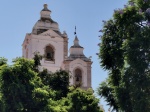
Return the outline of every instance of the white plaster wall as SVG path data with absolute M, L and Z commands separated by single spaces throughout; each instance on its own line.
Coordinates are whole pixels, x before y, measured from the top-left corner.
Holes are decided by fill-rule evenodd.
M 70 54 L 80 55 L 83 54 L 83 48 L 70 48 Z
M 29 53 L 28 54 L 28 58 L 31 58 L 30 53 L 31 55 L 30 51 L 31 53 L 31 35 L 30 34 L 26 34 L 26 36 L 22 45 L 22 56 L 26 58 L 27 58 L 26 55 L 26 53 L 27 49 Z M 28 41 L 27 42 L 27 40 L 28 40 Z M 25 48 L 25 46 L 26 46 L 26 47 Z
M 22 44 L 22 56 L 25 57 L 25 50 L 26 50 L 25 47 L 26 44 L 25 44 L 26 36 L 23 42 L 23 44 Z M 27 36 L 27 35 L 26 35 Z
M 50 45 L 49 44 L 53 46 L 54 47 L 55 55 L 54 54 L 55 58 L 55 62 L 45 61 L 45 60 L 44 58 L 41 62 L 42 67 L 40 68 L 46 68 L 51 71 L 54 72 L 57 70 L 59 70 L 63 61 L 64 57 L 64 47 L 63 49 L 64 45 L 63 38 L 56 35 L 53 36 L 51 33 L 51 36 L 35 35 L 31 34 L 30 39 L 31 39 L 29 44 L 28 45 L 28 58 L 30 59 L 34 57 L 34 52 L 38 52 L 42 55 L 44 55 L 45 51 L 45 49 L 46 45 Z M 25 54 L 25 50 L 23 50 L 23 54 L 25 57 L 26 52 Z M 53 37 L 53 38 L 50 37 L 54 36 Z
M 48 11 L 41 11 L 40 15 L 41 13 L 41 17 L 48 18 L 50 18 L 50 12 Z
M 84 63 L 84 61 L 80 59 L 77 59 L 75 60 L 71 62 L 70 62 L 69 66 L 69 70 L 74 77 L 74 71 L 76 68 L 80 68 L 82 71 L 82 82 L 83 86 L 82 84 L 83 87 L 87 87 L 87 65 L 85 61 Z M 73 85 L 73 76 L 70 80 L 70 85 Z

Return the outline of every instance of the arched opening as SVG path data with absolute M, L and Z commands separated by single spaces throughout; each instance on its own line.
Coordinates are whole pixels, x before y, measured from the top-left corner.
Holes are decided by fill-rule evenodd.
M 81 85 L 82 83 L 82 73 L 81 69 L 77 68 L 76 70 L 75 68 L 75 80 L 74 78 L 75 85 Z
M 45 51 L 45 57 L 47 61 L 54 61 L 54 49 L 49 45 L 50 46 L 46 46 Z

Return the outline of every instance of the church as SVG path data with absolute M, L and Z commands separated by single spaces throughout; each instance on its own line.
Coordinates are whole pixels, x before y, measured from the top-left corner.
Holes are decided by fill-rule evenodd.
M 58 23 L 54 21 L 51 17 L 51 10 L 49 10 L 47 4 L 44 4 L 44 8 L 41 10 L 40 14 L 40 18 L 34 25 L 31 33 L 27 33 L 23 42 L 22 47 L 22 53 L 23 57 L 30 59 L 34 57 L 34 52 L 38 52 L 44 57 L 41 61 L 41 65 L 40 70 L 46 69 L 51 72 L 54 72 L 61 69 L 64 70 L 68 71 L 72 77 L 70 79 L 70 85 L 76 85 L 81 84 L 81 88 L 86 89 L 91 88 L 91 67 L 92 63 L 91 59 L 86 57 L 83 52 L 84 48 L 80 46 L 78 38 L 76 34 L 74 38 L 74 43 L 70 48 L 68 53 L 68 37 L 66 32 L 60 32 Z

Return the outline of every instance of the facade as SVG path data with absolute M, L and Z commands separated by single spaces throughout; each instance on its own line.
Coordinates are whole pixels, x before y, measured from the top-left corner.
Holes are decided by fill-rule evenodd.
M 27 33 L 24 40 L 22 45 L 22 49 L 23 57 L 30 59 L 34 58 L 34 52 L 38 52 L 45 57 L 41 60 L 41 65 L 40 69 L 42 70 L 44 68 L 50 70 L 48 71 L 54 72 L 61 69 L 69 71 L 70 74 L 71 72 L 72 78 L 70 78 L 70 85 L 77 85 L 81 84 L 81 87 L 85 89 L 90 88 L 91 88 L 91 66 L 92 62 L 91 59 L 86 57 L 83 52 L 83 47 L 79 45 L 79 41 L 77 36 L 75 36 L 74 43 L 74 45 L 70 47 L 68 56 L 68 37 L 66 33 L 66 32 L 61 33 L 59 29 L 59 27 L 58 23 L 53 20 L 52 19 L 50 15 L 51 11 L 47 8 L 47 4 L 44 4 L 44 7 L 40 14 L 41 16 L 34 26 L 31 33 Z

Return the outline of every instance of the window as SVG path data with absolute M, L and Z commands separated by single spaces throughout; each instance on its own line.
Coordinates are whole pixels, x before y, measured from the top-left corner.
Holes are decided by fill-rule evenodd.
M 46 46 L 45 51 L 45 56 L 47 61 L 54 61 L 54 49 L 50 46 Z
M 82 72 L 78 67 L 75 71 L 75 85 L 83 84 L 82 83 Z

